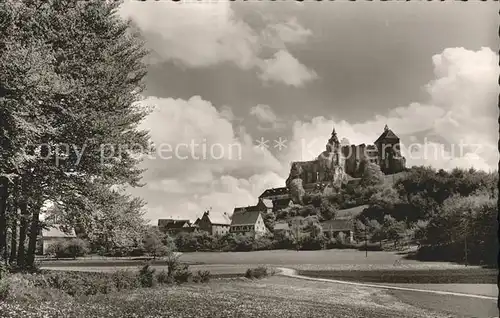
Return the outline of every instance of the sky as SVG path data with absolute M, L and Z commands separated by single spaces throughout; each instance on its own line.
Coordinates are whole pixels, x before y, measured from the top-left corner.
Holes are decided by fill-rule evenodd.
M 323 150 L 334 126 L 340 139 L 346 138 L 352 144 L 373 143 L 387 124 L 400 138 L 407 165 L 426 165 L 446 169 L 457 167 L 495 170 L 498 164 L 498 58 L 498 9 L 494 2 L 468 3 L 451 1 L 443 2 L 230 2 L 211 0 L 192 2 L 149 1 L 145 2 L 126 0 L 118 13 L 124 19 L 130 19 L 141 32 L 150 54 L 147 58 L 148 72 L 141 106 L 152 110 L 140 127 L 149 131 L 157 152 L 144 160 L 144 186 L 130 191 L 146 200 L 146 217 L 154 223 L 159 218 L 188 218 L 194 220 L 207 210 L 232 213 L 234 206 L 256 205 L 258 196 L 268 187 L 283 187 L 292 161 L 312 160 Z

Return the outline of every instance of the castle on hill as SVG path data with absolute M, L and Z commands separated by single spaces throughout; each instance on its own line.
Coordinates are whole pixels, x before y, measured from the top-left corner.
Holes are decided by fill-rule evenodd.
M 400 140 L 392 130 L 385 126 L 384 131 L 372 145 L 355 145 L 341 144 L 334 129 L 325 147 L 325 151 L 319 154 L 315 160 L 292 162 L 290 173 L 286 181 L 286 187 L 267 189 L 259 196 L 259 204 L 249 207 L 236 207 L 232 216 L 255 214 L 275 212 L 290 206 L 295 202 L 290 190 L 292 183 L 298 183 L 306 191 L 319 190 L 325 193 L 339 187 L 343 184 L 359 180 L 363 171 L 363 163 L 370 163 L 378 165 L 383 173 L 388 176 L 404 171 L 406 163 L 405 159 L 400 152 Z
M 387 175 L 395 174 L 404 170 L 406 165 L 406 159 L 401 155 L 400 148 L 400 138 L 390 129 L 386 125 L 383 132 L 373 144 L 369 145 L 364 144 L 356 145 L 341 145 L 337 136 L 335 129 L 333 129 L 331 136 L 326 145 L 325 149 L 315 160 L 292 162 L 290 173 L 286 183 L 287 188 L 293 180 L 300 179 L 304 189 L 309 189 L 321 184 L 339 186 L 354 178 L 359 178 L 362 173 L 362 161 L 369 162 L 378 165 L 383 173 Z

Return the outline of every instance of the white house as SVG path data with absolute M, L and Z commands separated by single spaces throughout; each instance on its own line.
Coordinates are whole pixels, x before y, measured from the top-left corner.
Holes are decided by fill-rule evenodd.
M 65 241 L 70 240 L 76 238 L 76 235 L 73 229 L 68 233 L 63 232 L 57 225 L 53 225 L 47 229 L 43 229 L 41 232 L 41 253 L 45 255 L 49 246 L 57 242 Z

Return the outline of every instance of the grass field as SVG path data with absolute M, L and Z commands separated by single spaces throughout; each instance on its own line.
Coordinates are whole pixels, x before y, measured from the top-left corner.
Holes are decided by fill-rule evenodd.
M 66 302 L 21 303 L 9 302 L 0 304 L 0 311 L 5 318 L 14 317 L 165 317 L 317 317 L 376 317 L 448 317 L 435 310 L 424 310 L 401 301 L 387 293 L 374 289 L 305 281 L 282 277 L 271 277 L 263 280 L 253 281 L 242 279 L 236 279 L 210 282 L 206 285 L 189 285 L 152 289 L 142 289 L 124 293 L 97 296 Z
M 416 270 L 412 269 L 404 270 L 358 270 L 346 271 L 336 270 L 332 271 L 320 270 L 299 270 L 298 273 L 305 276 L 338 280 L 354 281 L 359 282 L 401 284 L 496 284 L 498 274 L 498 270 L 488 269 L 469 269 L 438 269 Z

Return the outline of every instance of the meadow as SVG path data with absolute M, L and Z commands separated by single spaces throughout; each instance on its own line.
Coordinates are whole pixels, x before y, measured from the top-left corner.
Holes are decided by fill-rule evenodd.
M 0 311 L 5 318 L 16 317 L 148 317 L 281 317 L 373 317 L 447 317 L 435 310 L 426 310 L 407 304 L 388 294 L 374 289 L 305 281 L 276 276 L 259 280 L 251 280 L 243 278 L 215 280 L 203 285 L 187 284 L 186 285 L 132 290 L 125 293 L 115 293 L 70 299 L 32 302 L 5 302 L 0 304 Z

